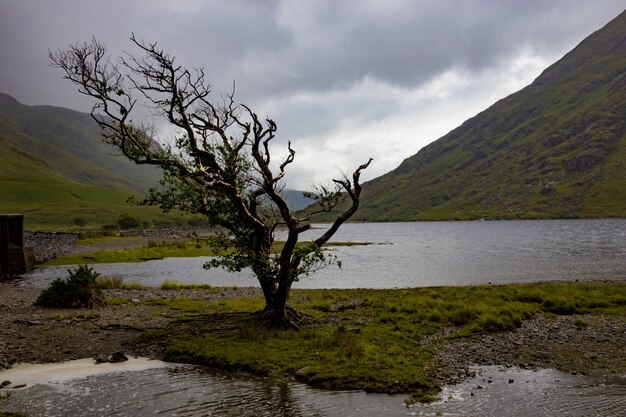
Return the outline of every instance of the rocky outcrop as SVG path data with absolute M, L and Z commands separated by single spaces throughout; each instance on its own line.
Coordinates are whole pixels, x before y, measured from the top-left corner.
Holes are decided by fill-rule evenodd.
M 565 160 L 565 167 L 568 172 L 579 172 L 588 170 L 597 165 L 604 162 L 605 158 L 603 156 L 595 154 L 583 154 L 571 159 Z

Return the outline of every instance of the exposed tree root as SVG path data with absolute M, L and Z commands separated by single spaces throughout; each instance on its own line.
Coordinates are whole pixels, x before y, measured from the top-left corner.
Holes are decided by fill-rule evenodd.
M 253 320 L 267 328 L 273 329 L 292 330 L 298 331 L 305 322 L 310 322 L 315 320 L 312 316 L 303 312 L 297 310 L 290 305 L 286 305 L 284 312 L 274 310 L 266 307 L 265 309 L 252 315 Z

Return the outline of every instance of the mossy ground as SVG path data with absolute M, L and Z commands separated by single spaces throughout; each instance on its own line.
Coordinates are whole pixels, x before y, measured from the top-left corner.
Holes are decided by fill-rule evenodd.
M 429 398 L 441 388 L 436 367 L 437 345 L 446 342 L 445 336 L 431 338 L 445 329 L 455 338 L 515 329 L 535 315 L 603 314 L 624 316 L 626 312 L 626 285 L 622 283 L 551 283 L 496 286 L 450 287 L 386 290 L 293 290 L 290 304 L 311 317 L 300 331 L 277 331 L 261 327 L 255 322 L 253 313 L 264 307 L 260 298 L 221 299 L 213 302 L 197 299 L 154 300 L 145 302 L 155 308 L 155 314 L 162 314 L 163 309 L 172 309 L 185 314 L 166 328 L 144 333 L 143 338 L 165 340 L 167 360 L 201 364 L 228 370 L 244 370 L 258 375 L 279 376 L 289 375 L 314 386 L 332 389 L 362 389 L 370 392 L 407 393 Z

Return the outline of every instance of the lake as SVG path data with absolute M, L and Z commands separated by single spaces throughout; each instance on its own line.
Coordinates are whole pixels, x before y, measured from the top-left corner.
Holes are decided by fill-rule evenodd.
M 383 288 L 515 283 L 560 280 L 579 280 L 626 279 L 626 219 L 590 219 L 586 220 L 546 220 L 447 222 L 365 223 L 346 223 L 332 239 L 337 242 L 368 242 L 373 244 L 367 245 L 331 247 L 332 252 L 343 262 L 342 269 L 332 266 L 318 271 L 294 284 L 294 288 Z M 250 273 L 230 274 L 220 269 L 205 270 L 201 267 L 207 258 L 167 258 L 140 263 L 98 264 L 92 267 L 103 275 L 122 275 L 126 282 L 137 282 L 145 285 L 156 286 L 167 280 L 216 286 L 257 286 Z M 40 268 L 17 281 L 18 285 L 44 287 L 55 277 L 67 275 L 68 266 Z M 304 235 L 302 239 L 310 239 L 322 233 L 329 225 L 317 225 Z

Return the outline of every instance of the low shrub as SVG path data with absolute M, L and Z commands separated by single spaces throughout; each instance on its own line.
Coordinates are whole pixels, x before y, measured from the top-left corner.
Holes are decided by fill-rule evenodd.
M 508 330 L 511 330 L 515 328 L 514 323 L 505 319 L 501 316 L 498 316 L 490 314 L 485 314 L 472 326 L 472 330 L 476 332 L 482 331 L 493 332 Z
M 112 275 L 108 276 L 98 276 L 96 279 L 96 283 L 99 289 L 122 289 L 126 288 L 123 276 L 119 275 Z
M 103 233 L 107 236 L 118 236 L 119 234 L 119 229 L 120 231 L 119 225 L 115 224 L 106 224 L 102 226 Z
M 56 279 L 44 290 L 36 300 L 35 305 L 44 307 L 61 308 L 94 308 L 105 305 L 105 300 L 98 287 L 97 279 L 99 274 L 86 265 L 82 265 L 73 271 L 68 269 L 69 277 L 65 279 L 61 278 Z
M 168 242 L 164 240 L 161 241 L 161 243 L 157 242 L 153 240 L 149 240 L 147 244 L 147 248 L 152 249 L 158 248 L 175 249 L 175 248 L 180 249 L 186 249 L 187 247 L 184 241 L 176 241 Z M 202 247 L 200 245 L 200 247 L 196 246 L 198 248 Z
M 83 218 L 75 218 L 73 221 L 74 225 L 81 227 L 82 227 L 86 226 L 87 222 L 87 220 Z
M 170 280 L 166 280 L 158 287 L 162 290 L 174 290 L 189 289 L 198 290 L 202 289 L 209 290 L 213 287 L 209 284 L 185 284 L 178 282 Z
M 117 223 L 121 229 L 135 229 L 141 226 L 142 222 L 140 218 L 127 214 L 123 214 L 118 218 Z
M 330 312 L 332 309 L 330 302 L 322 301 L 318 303 L 311 306 L 312 308 L 321 312 Z
M 579 312 L 579 307 L 574 299 L 572 300 L 565 297 L 553 297 L 555 298 L 548 299 L 543 302 L 542 307 L 544 311 L 552 313 L 559 315 L 571 315 L 575 314 Z
M 180 289 L 181 285 L 181 283 L 169 280 L 167 280 L 163 282 L 159 288 L 162 290 L 176 290 Z
M 576 328 L 580 330 L 584 328 L 589 326 L 589 323 L 582 319 L 579 318 L 575 320 L 574 324 Z
M 449 313 L 450 317 L 450 321 L 456 326 L 462 326 L 467 324 L 476 319 L 480 316 L 480 312 L 478 309 L 467 306 L 462 306 L 455 309 Z
M 100 231 L 88 230 L 90 231 L 81 231 L 79 234 L 79 240 L 95 239 L 99 238 L 103 238 L 105 235 L 105 233 Z

